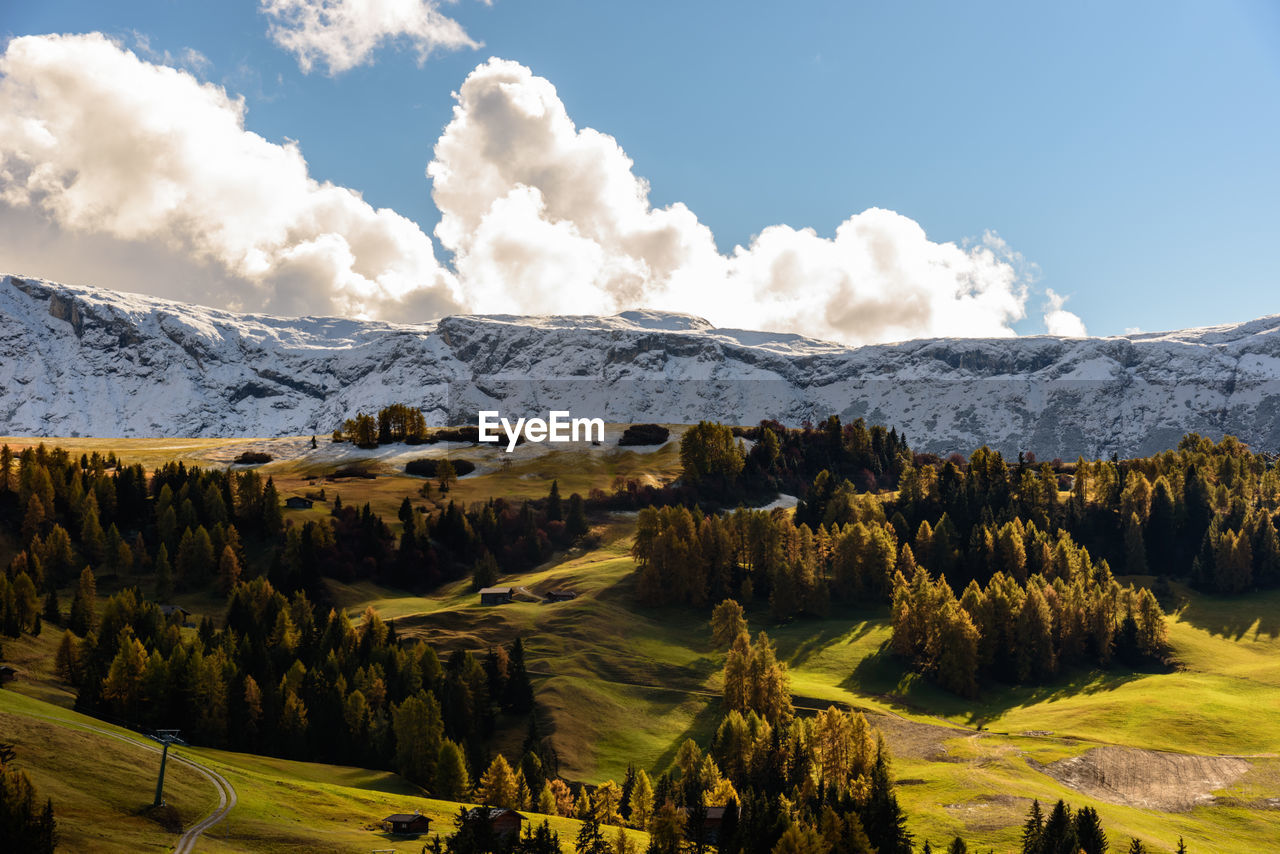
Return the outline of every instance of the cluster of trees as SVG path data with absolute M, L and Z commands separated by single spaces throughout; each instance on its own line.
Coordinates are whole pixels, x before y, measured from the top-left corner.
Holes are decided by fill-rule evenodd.
M 534 566 L 588 533 L 587 503 L 576 493 L 563 500 L 555 483 L 544 500 L 513 502 L 497 499 L 465 509 L 454 502 L 435 512 L 404 499 L 399 514 L 402 531 L 398 537 L 369 507 L 344 506 L 337 495 L 330 518 L 286 525 L 274 482 L 253 471 L 208 470 L 169 462 L 148 477 L 141 466 L 125 466 L 113 457 L 72 457 L 62 449 L 28 448 L 15 458 L 7 446 L 0 449 L 0 522 L 14 534 L 20 549 L 0 582 L 0 631 L 36 630 L 38 620 L 58 620 L 57 590 L 73 583 L 87 566 L 96 577 L 149 578 L 147 594 L 163 602 L 177 591 L 215 588 L 226 594 L 239 581 L 263 576 L 282 592 L 304 590 L 316 601 L 324 602 L 323 576 L 347 581 L 364 577 L 407 589 L 424 590 L 466 575 L 482 564 L 516 572 Z M 44 606 L 32 608 L 32 590 Z
M 908 527 L 946 515 L 953 530 L 960 576 L 948 566 L 930 565 L 963 584 L 981 575 L 983 538 L 972 535 L 974 526 L 999 527 L 1018 518 L 1049 534 L 1063 528 L 1097 557 L 1129 574 L 1187 578 L 1207 592 L 1231 592 L 1280 585 L 1280 545 L 1276 533 L 1276 515 L 1280 507 L 1280 469 L 1268 455 L 1255 454 L 1231 435 L 1218 442 L 1191 433 L 1174 449 L 1142 459 L 1079 461 L 1070 466 L 1036 465 L 1024 457 L 1010 467 L 997 452 L 979 448 L 967 461 L 954 457 L 942 463 L 924 463 L 905 469 L 894 509 Z M 1070 494 L 1060 499 L 1059 488 L 1068 489 Z
M 26 852 L 33 854 L 53 854 L 58 838 L 51 799 L 47 799 L 43 805 L 39 804 L 35 789 L 26 772 L 13 766 L 16 752 L 12 743 L 0 741 L 0 838 L 5 844 L 6 850 Z
M 1057 854 L 1061 852 L 1072 854 L 1104 854 L 1109 850 L 1109 843 L 1096 810 L 1087 806 L 1075 811 L 1060 799 L 1046 816 L 1038 800 L 1033 800 L 1022 829 L 1022 854 Z M 1140 839 L 1132 837 L 1126 850 L 1131 854 L 1145 854 L 1149 850 Z M 1180 836 L 1175 854 L 1187 854 L 1188 849 Z
M 945 688 L 966 697 L 977 696 L 979 681 L 992 678 L 1014 683 L 1043 682 L 1073 663 L 1107 665 L 1115 655 L 1130 663 L 1163 658 L 1167 650 L 1165 617 L 1153 594 L 1145 588 L 1121 587 L 1104 564 L 1050 580 L 1038 573 L 1022 584 L 1000 571 L 983 588 L 972 580 L 959 600 L 943 575 L 934 580 L 925 568 L 912 566 L 910 547 L 904 545 L 900 571 L 895 572 L 892 611 L 892 650 L 919 670 L 934 677 Z
M 224 627 L 217 630 L 207 618 L 194 637 L 184 637 L 178 621 L 129 589 L 109 597 L 82 638 L 67 628 L 54 663 L 60 676 L 78 688 L 77 708 L 136 726 L 178 728 L 194 743 L 317 760 L 390 768 L 446 797 L 457 797 L 470 788 L 469 768 L 483 765 L 496 714 L 528 715 L 533 710 L 533 695 L 520 639 L 480 659 L 468 652 L 454 652 L 443 664 L 428 644 L 403 645 L 390 625 L 369 608 L 355 627 L 342 610 L 318 611 L 301 591 L 287 598 L 263 578 L 237 583 L 230 593 Z
M 913 663 L 966 695 L 985 677 L 1014 681 L 1043 679 L 1071 664 L 1159 658 L 1165 653 L 1163 611 L 1150 591 L 1118 585 L 1110 573 L 1114 565 L 1129 574 L 1185 578 L 1207 591 L 1235 593 L 1280 584 L 1280 544 L 1275 523 L 1280 501 L 1280 467 L 1230 437 L 1216 443 L 1192 433 L 1174 450 L 1143 459 L 1040 463 L 1022 454 L 1014 464 L 984 446 L 966 458 L 911 454 L 904 440 L 892 431 L 829 419 L 820 429 L 789 431 L 769 423 L 742 432 L 706 422 L 687 432 L 681 445 L 682 487 L 645 494 L 653 503 L 640 511 L 634 546 L 640 598 L 648 604 L 706 607 L 725 598 L 768 603 L 775 620 L 826 614 L 831 602 L 895 603 L 896 647 Z M 794 514 L 745 510 L 720 515 L 699 509 L 751 497 L 756 485 L 773 489 L 818 467 Z M 1019 632 L 1042 642 L 1010 653 Z M 930 612 L 930 621 L 910 615 Z M 943 650 L 955 660 L 942 664 Z
M 638 595 L 648 604 L 689 604 L 699 608 L 726 598 L 767 603 L 775 619 L 784 620 L 803 615 L 824 616 L 833 601 L 879 603 L 888 601 L 901 547 L 899 530 L 885 518 L 885 503 L 873 495 L 857 493 L 845 483 L 826 502 L 831 522 L 812 528 L 786 512 L 739 509 L 727 514 L 704 514 L 700 509 L 677 506 L 647 508 L 639 512 L 632 550 L 639 570 Z M 937 537 L 926 523 L 922 529 L 929 543 L 950 554 L 946 523 Z
M 372 448 L 380 445 L 401 442 L 416 444 L 427 440 L 427 431 L 424 414 L 417 407 L 396 403 L 379 410 L 376 417 L 359 411 L 353 418 L 346 419 L 340 429 L 333 431 L 334 442 L 349 441 L 361 448 Z
M 801 429 L 790 429 L 775 421 L 764 421 L 756 427 L 735 429 L 711 422 L 702 422 L 685 432 L 681 442 L 682 481 L 696 489 L 701 499 L 727 504 L 781 492 L 796 494 L 805 490 L 820 472 L 826 471 L 833 484 L 847 479 L 861 492 L 896 488 L 902 470 L 913 459 L 906 438 L 877 424 L 868 429 L 861 418 L 846 426 L 833 414 L 819 428 L 807 425 Z M 801 521 L 813 522 L 804 506 L 799 509 Z M 742 439 L 752 442 L 749 451 Z

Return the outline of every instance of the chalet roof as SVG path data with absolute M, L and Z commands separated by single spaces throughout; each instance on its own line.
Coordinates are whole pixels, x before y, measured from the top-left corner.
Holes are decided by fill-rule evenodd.
M 484 588 L 479 591 L 481 595 L 488 594 L 510 594 L 513 592 L 513 588 L 509 586 L 504 586 L 500 587 L 488 587 Z
M 395 823 L 410 822 L 419 819 L 424 819 L 430 821 L 428 817 L 418 813 L 409 814 L 405 813 L 401 813 L 391 815 L 383 819 L 383 821 Z
M 522 820 L 527 818 L 515 810 L 509 808 L 495 807 L 488 807 L 488 818 L 491 820 L 498 818 L 506 814 L 511 814 Z M 474 816 L 479 814 L 486 807 L 474 807 L 467 811 L 469 816 Z

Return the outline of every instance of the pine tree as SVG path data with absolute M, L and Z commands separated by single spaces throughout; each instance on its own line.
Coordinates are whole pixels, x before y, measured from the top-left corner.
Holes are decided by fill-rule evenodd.
M 1044 819 L 1042 809 L 1038 799 L 1034 799 L 1023 827 L 1022 837 L 1023 854 L 1041 854 L 1041 842 L 1043 837 Z
M 534 702 L 533 690 L 526 666 L 523 640 L 518 637 L 513 641 L 508 663 L 508 674 L 503 701 L 506 710 L 513 714 L 527 714 L 533 710 Z
M 956 836 L 947 849 L 948 854 L 968 854 L 967 844 L 965 842 L 962 837 Z
M 1075 821 L 1070 808 L 1061 798 L 1051 811 L 1045 822 L 1042 834 L 1041 849 L 1045 854 L 1057 854 L 1061 852 L 1072 854 L 1078 850 Z
M 610 854 L 610 846 L 602 834 L 599 823 L 593 814 L 589 813 L 581 825 L 575 841 L 574 854 Z
M 1128 850 L 1128 854 L 1147 854 L 1147 849 L 1140 839 L 1133 837 Z
M 571 494 L 569 501 L 569 510 L 566 521 L 566 533 L 570 538 L 575 540 L 587 533 L 589 529 L 585 511 L 585 504 L 581 496 L 576 492 Z
M 1108 843 L 1097 811 L 1091 807 L 1085 806 L 1077 812 L 1075 818 L 1076 835 L 1079 850 L 1087 854 L 1104 854 L 1108 849 Z
M 1016 634 L 1017 647 L 1016 652 L 1017 677 L 1020 681 L 1041 680 L 1049 677 L 1055 672 L 1052 615 L 1047 602 L 1037 585 L 1030 584 L 1017 619 Z
M 714 608 L 711 621 L 713 638 L 717 648 L 729 649 L 740 634 L 746 633 L 748 628 L 742 607 L 736 600 L 726 599 Z
M 230 545 L 224 547 L 219 562 L 219 589 L 226 596 L 239 582 L 241 574 L 240 564 Z
M 1136 513 L 1131 513 L 1125 528 L 1124 538 L 1125 560 L 1125 571 L 1131 575 L 1145 575 L 1148 570 L 1146 548 L 1142 533 L 1142 526 Z
M 436 768 L 434 793 L 445 799 L 458 800 L 464 797 L 471 787 L 470 780 L 463 752 L 456 742 L 444 738 L 440 748 Z
M 156 575 L 155 598 L 161 602 L 167 602 L 173 596 L 173 577 L 167 549 L 164 543 L 161 543 L 157 552 L 154 569 Z
M 1188 854 L 1188 850 L 1184 840 L 1182 836 L 1180 836 L 1178 841 L 1178 845 L 1175 854 Z
M 654 793 L 650 779 L 645 771 L 642 769 L 637 771 L 635 783 L 629 799 L 630 822 L 633 827 L 643 830 L 647 829 L 653 814 L 654 802 Z
M 87 565 L 81 573 L 71 607 L 69 618 L 69 628 L 81 636 L 86 635 L 97 626 L 96 591 L 96 581 L 92 571 Z
M 546 517 L 548 521 L 561 521 L 563 518 L 563 508 L 557 480 L 553 480 L 548 497 L 546 507 Z
M 473 592 L 493 585 L 497 580 L 499 572 L 499 567 L 491 552 L 486 549 L 472 567 L 472 573 L 471 588 Z
M 480 803 L 496 807 L 517 808 L 519 796 L 516 775 L 503 755 L 498 753 L 480 779 L 475 796 Z
M 440 705 L 433 694 L 423 691 L 409 697 L 395 708 L 392 716 L 396 745 L 396 757 L 397 767 L 401 775 L 422 785 L 429 785 L 435 778 L 436 764 L 440 756 L 443 733 Z
M 980 635 L 966 611 L 951 600 L 945 604 L 937 619 L 941 627 L 939 634 L 939 651 L 937 663 L 937 677 L 941 686 L 963 697 L 976 697 L 978 692 L 976 676 L 979 664 L 978 648 Z

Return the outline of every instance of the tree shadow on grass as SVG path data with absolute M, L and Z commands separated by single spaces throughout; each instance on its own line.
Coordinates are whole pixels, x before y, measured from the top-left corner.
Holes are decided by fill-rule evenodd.
M 704 708 L 698 712 L 685 730 L 676 737 L 656 761 L 653 770 L 659 774 L 667 770 L 672 766 L 680 746 L 688 739 L 692 739 L 700 745 L 706 746 L 710 743 L 722 716 L 723 709 L 718 701 L 710 700 Z
M 992 681 L 981 684 L 979 698 L 973 699 L 963 698 L 944 690 L 925 677 L 906 668 L 901 660 L 893 656 L 886 641 L 875 653 L 862 659 L 849 677 L 840 686 L 853 693 L 875 696 L 904 711 L 961 720 L 967 725 L 981 730 L 1013 709 L 1085 695 L 1091 695 L 1115 690 L 1126 684 L 1168 670 L 1158 666 L 1145 669 L 1114 665 L 1108 669 L 1072 669 L 1046 684 L 1018 686 Z
M 1274 639 L 1280 636 L 1280 594 L 1273 590 L 1262 593 L 1223 596 L 1191 595 L 1176 613 L 1182 621 L 1215 635 L 1238 641 L 1246 639 L 1255 640 L 1266 638 Z

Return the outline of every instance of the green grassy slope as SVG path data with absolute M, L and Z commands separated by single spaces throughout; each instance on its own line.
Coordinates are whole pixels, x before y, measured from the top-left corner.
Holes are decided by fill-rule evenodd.
M 210 812 L 218 801 L 213 785 L 187 766 L 170 761 L 166 774 L 166 808 L 151 809 L 160 754 L 134 742 L 146 740 L 137 734 L 11 690 L 0 691 L 0 732 L 17 746 L 19 766 L 27 770 L 42 797 L 53 798 L 63 851 L 127 852 L 171 850 L 182 831 Z M 417 852 L 423 843 L 388 837 L 377 823 L 389 813 L 419 810 L 433 819 L 433 832 L 450 833 L 459 804 L 425 797 L 419 788 L 388 772 L 283 760 L 202 748 L 182 747 L 173 751 L 221 773 L 235 788 L 239 802 L 226 819 L 205 833 L 198 845 L 200 851 L 345 851 L 389 848 Z M 577 820 L 527 813 L 536 823 L 547 818 L 568 852 L 581 824 Z M 627 830 L 642 851 L 647 844 L 647 834 Z M 617 831 L 605 829 L 609 839 Z
M 840 610 L 829 618 L 773 625 L 764 611 L 749 613 L 753 630 L 766 629 L 789 665 L 799 705 L 817 708 L 839 701 L 872 714 L 895 755 L 894 772 L 915 830 L 936 842 L 959 832 L 982 844 L 1010 850 L 1032 797 L 1097 807 L 1112 833 L 1141 836 L 1157 850 L 1171 850 L 1180 833 L 1198 851 L 1263 850 L 1280 835 L 1280 812 L 1274 809 L 1280 781 L 1280 640 L 1266 618 L 1243 620 L 1240 613 L 1280 614 L 1280 592 L 1232 603 L 1182 592 L 1188 602 L 1171 621 L 1170 634 L 1179 665 L 1170 672 L 1139 672 L 1122 668 L 1068 674 L 1055 684 L 1030 688 L 991 687 L 978 702 L 960 700 L 908 674 L 886 653 L 890 630 L 883 611 Z M 518 603 L 484 608 L 462 582 L 428 599 L 404 599 L 370 585 L 335 590 L 354 615 L 371 602 L 396 614 L 398 630 L 442 647 L 484 649 L 523 635 L 540 702 L 552 719 L 553 737 L 567 776 L 592 782 L 620 778 L 629 761 L 658 773 L 668 768 L 680 743 L 689 736 L 706 743 L 719 719 L 719 653 L 711 649 L 706 618 L 687 609 L 646 609 L 636 606 L 627 519 L 609 526 L 602 547 L 508 581 L 537 590 L 559 585 L 580 591 L 577 601 L 554 604 Z M 1035 765 L 1075 756 L 1104 743 L 1185 753 L 1248 755 L 1252 769 L 1211 803 L 1188 811 L 1168 812 L 1097 800 L 1060 784 Z

